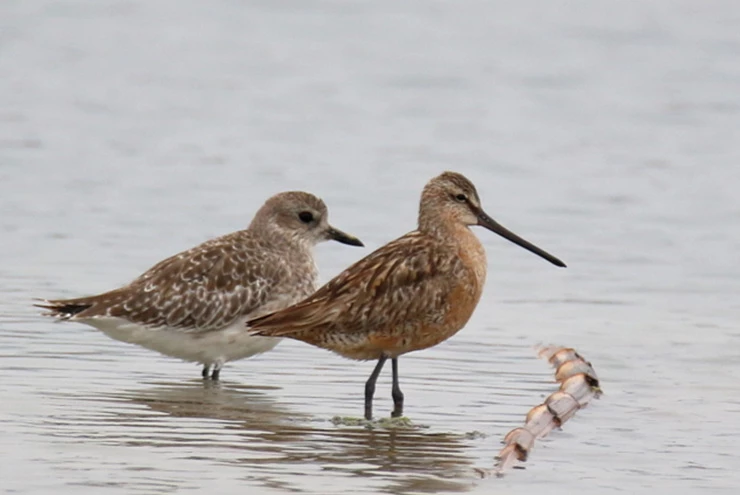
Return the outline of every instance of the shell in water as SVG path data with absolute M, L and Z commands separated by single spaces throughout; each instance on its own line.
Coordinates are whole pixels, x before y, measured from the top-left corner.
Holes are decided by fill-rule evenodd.
M 556 369 L 555 378 L 560 384 L 559 390 L 553 393 L 541 404 L 532 408 L 527 414 L 524 426 L 510 431 L 504 438 L 504 446 L 497 456 L 493 471 L 495 475 L 501 476 L 518 462 L 525 462 L 537 438 L 543 438 L 555 428 L 559 428 L 573 417 L 578 410 L 583 408 L 594 398 L 598 398 L 602 393 L 596 373 L 591 364 L 572 348 L 557 346 L 548 346 L 538 348 L 538 356 L 547 360 Z

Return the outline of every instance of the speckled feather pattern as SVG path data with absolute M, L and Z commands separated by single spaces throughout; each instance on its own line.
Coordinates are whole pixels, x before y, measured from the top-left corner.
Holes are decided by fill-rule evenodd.
M 120 317 L 132 322 L 151 327 L 165 326 L 195 332 L 204 332 L 221 329 L 233 323 L 238 317 L 253 314 L 277 295 L 282 298 L 299 299 L 312 293 L 316 287 L 318 275 L 310 251 L 285 243 L 274 243 L 247 230 L 243 230 L 209 241 L 160 262 L 126 286 L 97 296 L 69 300 L 49 301 L 50 305 L 56 306 L 58 316 L 70 318 L 71 314 L 64 314 L 65 306 L 91 306 L 73 316 L 78 319 L 102 316 Z
M 307 193 L 291 192 L 273 196 L 257 213 L 249 228 L 213 239 L 161 261 L 130 283 L 120 288 L 98 295 L 73 299 L 45 301 L 37 306 L 50 310 L 49 315 L 64 319 L 90 321 L 103 317 L 119 318 L 144 327 L 176 329 L 188 333 L 205 333 L 223 329 L 246 316 L 256 316 L 283 308 L 311 294 L 318 286 L 318 272 L 312 253 L 313 246 L 317 241 L 297 232 L 295 228 L 280 228 L 276 214 L 290 205 L 299 208 L 308 207 L 325 216 L 326 208 L 321 200 Z

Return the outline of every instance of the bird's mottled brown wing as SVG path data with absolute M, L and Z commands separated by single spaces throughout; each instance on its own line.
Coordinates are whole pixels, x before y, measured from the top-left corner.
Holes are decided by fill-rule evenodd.
M 389 243 L 351 266 L 303 301 L 283 310 L 246 322 L 255 335 L 301 338 L 302 333 L 315 332 L 340 333 L 344 335 L 357 335 L 380 329 L 391 332 L 404 322 L 430 323 L 443 318 L 454 277 L 465 269 L 453 249 L 442 249 L 423 235 L 415 231 Z
M 122 317 L 132 322 L 152 327 L 165 326 L 193 331 L 206 331 L 224 327 L 242 315 L 246 315 L 266 302 L 270 296 L 271 290 L 286 274 L 285 264 L 259 258 L 260 249 L 247 231 L 239 231 L 207 242 L 158 263 L 128 285 L 100 295 L 78 299 L 47 301 L 37 306 L 51 310 L 50 314 L 63 318 L 81 319 L 101 316 Z

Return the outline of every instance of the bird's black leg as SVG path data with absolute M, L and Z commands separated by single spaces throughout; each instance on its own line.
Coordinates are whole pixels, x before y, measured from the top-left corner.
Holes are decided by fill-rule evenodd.
M 208 365 L 204 365 L 202 371 L 202 378 L 205 380 L 209 378 L 210 367 Z
M 377 379 L 388 357 L 382 354 L 365 385 L 365 417 L 368 421 L 372 419 L 372 403 Z
M 211 374 L 211 380 L 214 381 L 218 381 L 220 376 L 221 366 L 221 364 L 217 363 L 216 362 L 213 366 L 213 370 Z
M 401 417 L 403 414 L 403 409 L 404 395 L 400 389 L 398 373 L 398 358 L 392 358 L 392 395 L 394 407 L 390 417 Z

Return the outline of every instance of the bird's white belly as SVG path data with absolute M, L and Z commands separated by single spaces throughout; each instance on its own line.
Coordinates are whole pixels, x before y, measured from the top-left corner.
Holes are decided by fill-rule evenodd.
M 252 336 L 246 332 L 245 322 L 247 318 L 241 318 L 226 328 L 204 332 L 198 332 L 166 327 L 151 328 L 133 323 L 121 318 L 109 317 L 96 317 L 76 320 L 100 330 L 113 339 L 133 344 L 173 357 L 188 361 L 197 362 L 207 365 L 224 363 L 245 358 L 271 350 L 283 339 L 279 338 Z

